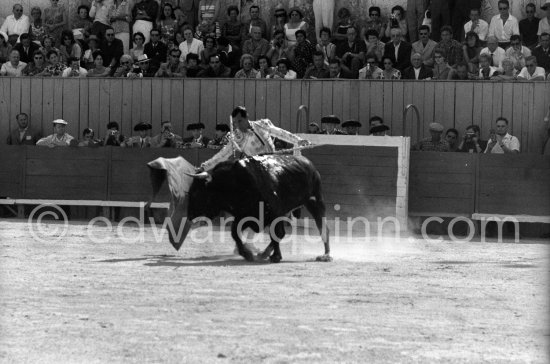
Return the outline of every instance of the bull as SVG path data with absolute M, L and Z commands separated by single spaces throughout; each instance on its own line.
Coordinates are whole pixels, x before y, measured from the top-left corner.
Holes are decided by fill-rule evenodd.
M 238 253 L 248 261 L 254 261 L 256 256 L 243 244 L 242 231 L 248 227 L 257 232 L 269 226 L 270 244 L 257 258 L 279 262 L 282 258 L 279 243 L 285 236 L 284 219 L 294 210 L 304 205 L 314 219 L 324 244 L 324 255 L 317 257 L 317 261 L 331 261 L 328 230 L 325 219 L 325 206 L 321 192 L 321 183 L 320 174 L 311 162 L 303 156 L 283 155 L 262 155 L 219 163 L 210 173 L 204 172 L 196 174 L 194 167 L 181 156 L 173 159 L 159 158 L 148 163 L 150 169 L 153 188 L 153 200 L 158 193 L 164 181 L 168 180 L 171 199 L 168 216 L 173 228 L 168 230 L 170 242 L 176 250 L 179 250 L 190 230 L 192 221 L 197 217 L 216 218 L 224 211 L 234 216 L 231 226 L 231 235 L 235 242 Z M 260 226 L 259 221 L 263 221 L 264 225 Z

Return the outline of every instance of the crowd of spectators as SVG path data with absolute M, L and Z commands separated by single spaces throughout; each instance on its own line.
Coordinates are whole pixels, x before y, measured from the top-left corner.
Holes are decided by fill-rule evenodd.
M 321 28 L 312 40 L 308 38 L 308 25 L 300 8 L 277 8 L 273 27 L 261 19 L 259 6 L 253 5 L 247 8 L 249 13 L 244 23 L 237 6 L 228 6 L 226 14 L 220 14 L 218 1 L 201 1 L 195 15 L 176 6 L 172 1 L 140 0 L 94 0 L 77 8 L 77 14 L 70 14 L 55 0 L 51 0 L 51 6 L 43 10 L 34 6 L 27 17 L 21 4 L 13 5 L 13 14 L 8 16 L 0 27 L 0 74 L 6 76 L 73 77 L 123 77 L 130 78 L 153 77 L 212 77 L 306 79 L 339 78 L 351 79 L 478 80 L 550 80 L 550 0 L 541 5 L 547 16 L 539 20 L 535 15 L 536 7 L 532 2 L 526 5 L 526 19 L 517 19 L 511 14 L 509 0 L 498 0 L 498 12 L 489 23 L 481 19 L 481 8 L 475 7 L 465 10 L 469 19 L 464 18 L 458 26 L 455 16 L 452 21 L 432 4 L 431 26 L 413 21 L 416 8 L 412 6 L 408 12 L 400 6 L 395 6 L 390 14 L 383 14 L 379 7 L 373 6 L 368 9 L 370 21 L 356 23 L 347 7 L 339 9 L 334 26 Z M 69 28 L 68 17 L 74 18 Z

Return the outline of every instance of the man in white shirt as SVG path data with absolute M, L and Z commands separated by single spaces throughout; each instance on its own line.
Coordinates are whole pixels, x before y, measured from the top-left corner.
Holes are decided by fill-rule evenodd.
M 517 78 L 520 80 L 541 81 L 545 81 L 545 72 L 544 68 L 537 66 L 537 61 L 535 56 L 530 56 L 525 59 L 525 67 L 523 67 Z
M 541 9 L 545 10 L 546 14 L 546 17 L 545 17 L 540 20 L 537 34 L 539 37 L 544 33 L 550 33 L 550 1 L 546 1 L 544 5 L 541 6 Z
M 491 20 L 489 28 L 489 36 L 493 36 L 497 38 L 500 47 L 506 49 L 509 45 L 511 36 L 515 34 L 519 35 L 519 24 L 517 19 L 509 13 L 509 9 L 510 5 L 508 0 L 499 0 L 498 5 L 499 15 L 495 15 Z
M 521 38 L 519 35 L 512 35 L 511 40 L 510 46 L 505 52 L 506 58 L 510 58 L 513 62 L 515 67 L 518 71 L 525 67 L 526 59 L 527 57 L 531 56 L 531 51 L 526 47 L 522 45 Z
M 520 144 L 518 138 L 508 134 L 508 120 L 500 116 L 496 121 L 496 134 L 492 129 L 491 133 L 491 137 L 487 145 L 485 152 L 486 153 L 502 154 L 507 153 L 520 153 Z
M 0 32 L 7 34 L 9 38 L 9 42 L 13 45 L 17 42 L 20 35 L 29 32 L 30 22 L 29 17 L 23 14 L 23 8 L 21 4 L 15 4 L 13 7 L 13 15 L 9 15 L 5 20 L 0 28 Z
M 468 32 L 472 31 L 478 34 L 480 41 L 485 42 L 489 31 L 489 24 L 484 20 L 480 18 L 480 9 L 474 8 L 470 10 L 470 20 L 464 26 L 464 32 L 465 36 Z
M 485 54 L 489 55 L 489 65 L 495 67 L 502 71 L 502 61 L 506 56 L 506 52 L 503 48 L 499 47 L 497 39 L 493 36 L 489 36 L 487 39 L 487 46 L 481 50 L 480 55 Z
M 7 76 L 18 77 L 22 76 L 22 70 L 28 65 L 25 63 L 20 61 L 20 56 L 19 51 L 13 49 L 10 53 L 9 61 L 5 63 L 1 66 L 0 73 L 1 76 Z
M 75 57 L 70 57 L 69 60 L 70 67 L 66 68 L 62 73 L 62 77 L 86 77 L 87 75 L 87 70 L 84 68 L 80 67 L 80 61 L 79 59 Z
M 65 132 L 67 122 L 61 119 L 57 119 L 53 121 L 54 130 L 54 134 L 50 135 L 39 140 L 36 144 L 38 146 L 51 147 L 49 148 L 58 147 L 64 147 L 68 146 L 75 145 L 76 141 L 73 137 Z

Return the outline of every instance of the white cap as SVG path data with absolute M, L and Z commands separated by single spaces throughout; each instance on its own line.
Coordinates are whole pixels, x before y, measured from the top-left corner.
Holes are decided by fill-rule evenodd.
M 61 119 L 57 119 L 53 121 L 53 124 L 62 124 L 66 125 L 68 124 L 65 120 Z

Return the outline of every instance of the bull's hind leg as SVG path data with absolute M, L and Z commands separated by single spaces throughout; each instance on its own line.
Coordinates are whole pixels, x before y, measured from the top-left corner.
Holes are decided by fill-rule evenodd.
M 319 256 L 315 259 L 318 261 L 328 262 L 332 261 L 332 257 L 330 255 L 329 230 L 326 224 L 325 217 L 325 206 L 323 201 L 319 198 L 320 199 L 312 199 L 308 201 L 305 205 L 308 210 L 314 218 L 316 225 L 321 235 L 322 240 L 324 244 L 325 251 L 324 255 Z
M 275 224 L 270 226 L 270 234 L 271 240 L 270 245 L 266 248 L 266 252 L 271 248 L 273 249 L 273 253 L 270 257 L 270 261 L 274 263 L 278 263 L 282 260 L 282 256 L 279 243 L 284 237 L 286 232 L 285 231 L 284 222 L 280 221 Z
M 241 238 L 242 228 L 241 226 L 241 231 L 239 231 L 239 222 L 242 220 L 239 218 L 235 218 L 234 222 L 232 223 L 231 230 L 231 234 L 236 244 L 239 255 L 243 256 L 247 261 L 251 262 L 255 261 L 253 253 L 248 250 L 244 245 L 242 240 Z

